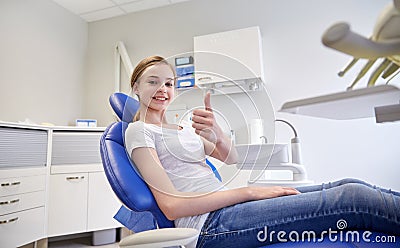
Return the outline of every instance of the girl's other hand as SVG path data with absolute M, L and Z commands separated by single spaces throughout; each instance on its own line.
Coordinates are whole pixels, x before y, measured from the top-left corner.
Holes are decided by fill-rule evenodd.
M 251 187 L 247 187 L 249 196 L 250 196 L 250 200 L 257 200 L 268 199 L 282 196 L 295 195 L 300 194 L 300 192 L 294 188 L 290 187 L 275 186 L 269 187 L 265 187 L 249 186 Z

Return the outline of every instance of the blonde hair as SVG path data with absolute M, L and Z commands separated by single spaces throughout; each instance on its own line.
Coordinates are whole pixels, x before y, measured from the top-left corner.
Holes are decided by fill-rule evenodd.
M 132 74 L 131 79 L 131 85 L 132 91 L 135 84 L 136 83 L 138 83 L 140 78 L 143 74 L 146 69 L 150 67 L 160 63 L 168 65 L 171 69 L 174 75 L 174 78 L 176 78 L 176 74 L 174 69 L 172 65 L 166 61 L 163 57 L 155 55 L 146 58 L 140 61 L 135 68 Z M 138 110 L 133 118 L 133 121 L 138 121 L 140 118 L 140 114 Z

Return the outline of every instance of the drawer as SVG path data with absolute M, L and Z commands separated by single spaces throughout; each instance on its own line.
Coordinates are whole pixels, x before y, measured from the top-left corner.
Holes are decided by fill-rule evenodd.
M 45 191 L 38 191 L 36 192 L 28 193 L 24 194 L 1 197 L 0 198 L 0 216 L 7 214 L 18 212 L 23 210 L 35 208 L 39 207 L 44 206 L 45 202 Z
M 45 189 L 46 178 L 45 175 L 37 175 L 35 176 L 20 177 L 8 178 L 1 178 L 0 181 L 0 197 L 5 196 L 20 194 L 31 192 L 40 191 L 46 190 Z
M 24 211 L 11 214 L 0 216 L 0 232 L 1 248 L 13 248 L 24 245 L 45 237 L 45 207 L 40 207 L 38 208 L 32 209 Z

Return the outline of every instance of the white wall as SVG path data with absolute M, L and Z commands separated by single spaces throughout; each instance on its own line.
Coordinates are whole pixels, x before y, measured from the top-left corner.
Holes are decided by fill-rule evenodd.
M 145 56 L 159 54 L 166 57 L 193 50 L 193 36 L 206 34 L 259 25 L 262 33 L 266 83 L 273 105 L 277 110 L 286 101 L 344 90 L 354 77 L 356 70 L 342 80 L 335 75 L 351 58 L 325 47 L 320 42 L 323 32 L 336 21 L 348 21 L 356 32 L 369 36 L 378 13 L 390 1 L 336 0 L 304 0 L 300 1 L 286 0 L 279 1 L 265 0 L 198 0 L 137 13 L 89 24 L 89 39 L 86 106 L 86 115 L 96 117 L 103 126 L 114 120 L 107 102 L 108 96 L 114 91 L 113 48 L 117 41 L 123 40 L 134 65 Z M 291 121 L 297 128 L 302 140 L 304 162 L 308 168 L 310 178 L 319 182 L 345 177 L 355 177 L 396 189 L 400 189 L 399 171 L 400 154 L 397 150 L 400 145 L 400 127 L 399 123 L 379 125 L 375 124 L 373 119 L 348 121 L 336 121 L 284 114 L 276 115 Z M 292 134 L 288 128 L 280 124 L 277 128 L 277 140 L 286 143 Z M 123 88 L 127 91 L 129 79 L 124 77 L 126 84 Z
M 0 120 L 13 122 L 23 121 L 27 118 L 36 123 L 48 122 L 60 125 L 66 125 L 74 122 L 76 118 L 82 117 L 84 90 L 84 75 L 87 44 L 88 25 L 83 20 L 67 11 L 50 0 L 1 0 L 0 5 L 0 87 Z

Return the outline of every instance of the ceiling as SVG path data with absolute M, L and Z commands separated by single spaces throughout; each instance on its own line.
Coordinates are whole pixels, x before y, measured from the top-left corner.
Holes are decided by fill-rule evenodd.
M 181 2 L 190 1 L 188 0 L 52 0 L 66 9 L 79 16 L 86 21 L 90 22 L 110 18 L 112 17 L 124 15 L 129 13 L 142 11 L 163 6 L 170 5 Z

